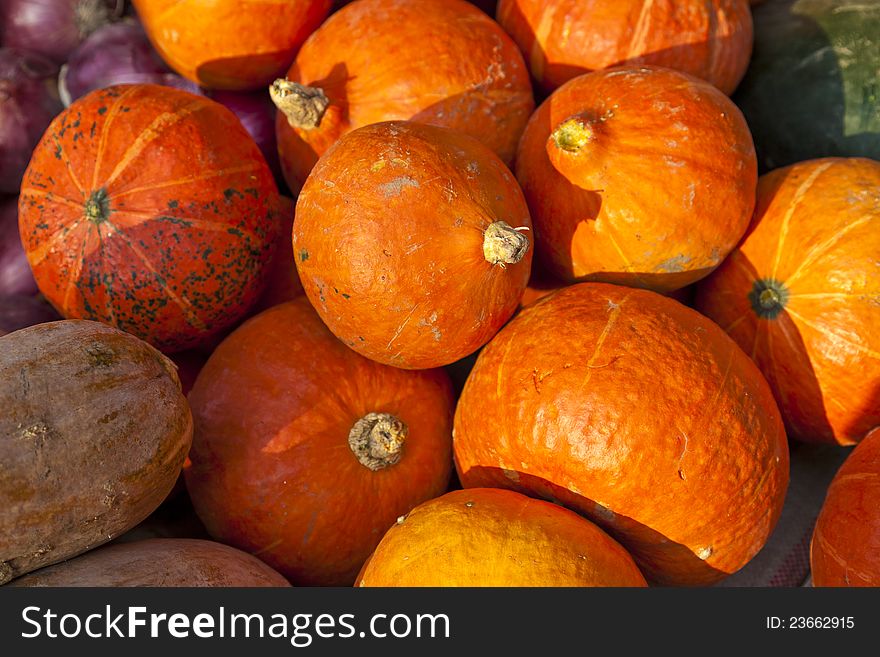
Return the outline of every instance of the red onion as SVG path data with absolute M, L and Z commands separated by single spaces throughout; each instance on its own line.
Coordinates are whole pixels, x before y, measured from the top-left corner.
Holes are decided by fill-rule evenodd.
M 123 0 L 3 0 L 0 18 L 0 40 L 5 46 L 18 48 L 40 53 L 62 64 L 77 46 L 95 30 L 121 15 L 124 5 Z
M 13 296 L 0 297 L 0 336 L 33 325 L 62 319 L 52 306 L 40 298 L 31 296 L 17 295 Z
M 150 83 L 177 87 L 193 93 L 201 93 L 197 85 L 172 73 L 150 44 L 140 24 L 128 21 L 104 26 L 87 38 L 70 56 L 69 60 L 62 68 L 59 78 L 59 91 L 65 106 L 93 90 L 118 84 L 135 83 Z
M 35 295 L 39 292 L 20 240 L 18 224 L 17 203 L 17 197 L 11 197 L 0 201 L 0 296 L 20 294 L 29 295 Z
M 0 193 L 18 193 L 23 174 L 29 162 L 34 148 L 53 118 L 63 109 L 58 97 L 56 80 L 57 66 L 42 56 L 10 48 L 0 48 Z
M 225 106 L 238 116 L 243 125 L 259 147 L 279 184 L 283 180 L 277 146 L 275 126 L 275 115 L 276 109 L 269 96 L 265 91 L 251 92 L 242 92 L 215 90 L 206 92 L 211 99 Z

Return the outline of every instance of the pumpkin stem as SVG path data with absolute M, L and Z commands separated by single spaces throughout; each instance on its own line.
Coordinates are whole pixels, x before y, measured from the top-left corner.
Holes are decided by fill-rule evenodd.
M 85 214 L 87 219 L 96 224 L 100 224 L 109 218 L 110 213 L 109 202 L 109 198 L 105 189 L 101 188 L 91 193 L 85 204 Z
M 551 136 L 558 148 L 571 152 L 575 152 L 579 150 L 593 139 L 594 134 L 592 128 L 580 119 L 575 117 L 567 120 L 560 124 L 553 132 Z
M 388 413 L 378 413 L 372 412 L 356 421 L 349 434 L 349 446 L 360 463 L 372 471 L 377 471 L 397 463 L 401 458 L 404 443 L 408 433 L 408 426 L 398 418 Z
M 789 297 L 788 288 L 780 281 L 773 279 L 758 279 L 754 284 L 748 295 L 753 311 L 762 319 L 774 319 L 784 309 Z
M 284 79 L 276 79 L 269 88 L 270 96 L 273 102 L 286 117 L 290 125 L 295 128 L 307 129 L 313 129 L 318 127 L 330 103 L 322 89 L 303 85 Z
M 522 231 L 528 229 L 522 228 L 518 229 L 512 227 L 503 221 L 496 221 L 487 228 L 484 233 L 483 251 L 485 259 L 491 264 L 504 266 L 508 264 L 515 264 L 521 261 L 529 247 L 529 241 Z

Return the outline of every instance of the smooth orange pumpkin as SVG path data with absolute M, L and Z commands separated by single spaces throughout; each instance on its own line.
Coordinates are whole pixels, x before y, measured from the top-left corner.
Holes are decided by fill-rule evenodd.
M 565 280 L 593 280 L 667 291 L 686 286 L 710 273 L 735 246 L 747 227 L 754 206 L 757 168 L 754 146 L 746 123 L 735 104 L 711 85 L 681 73 L 654 67 L 626 67 L 590 73 L 572 80 L 547 99 L 530 119 L 519 147 L 515 172 L 526 196 L 535 226 L 537 248 L 550 273 Z
M 769 388 L 755 365 L 720 328 L 693 310 L 651 291 L 594 283 L 572 285 L 523 309 L 481 352 L 458 401 L 454 433 L 454 454 L 462 486 L 508 488 L 563 504 L 594 521 L 628 549 L 649 581 L 673 585 L 710 584 L 741 568 L 761 549 L 779 517 L 788 483 L 789 456 L 782 420 Z
M 753 29 L 749 0 L 500 0 L 497 11 L 498 21 L 513 38 L 525 56 L 533 77 L 545 91 L 550 92 L 572 78 L 591 71 L 627 64 L 648 64 L 676 69 L 708 81 L 726 94 L 732 93 L 746 72 L 752 49 Z
M 153 85 L 122 85 L 96 91 L 76 101 L 53 121 L 36 149 L 24 177 L 19 202 L 19 228 L 25 251 L 41 292 L 64 317 L 100 320 L 133 334 L 168 352 L 200 345 L 235 322 L 256 299 L 281 228 L 276 219 L 279 192 L 261 152 L 232 112 L 211 100 L 176 89 Z
M 192 0 L 132 0 L 152 44 L 169 66 L 181 75 L 205 88 L 241 90 L 262 88 L 287 69 L 301 45 L 313 30 L 317 28 L 330 12 L 331 0 Z
M 765 174 L 759 182 L 757 207 L 747 237 L 718 270 L 698 287 L 696 307 L 725 329 L 758 364 L 774 392 L 791 436 L 805 441 L 853 444 L 880 423 L 880 257 L 880 163 L 867 159 L 827 158 L 800 163 Z
M 363 587 L 599 587 L 604 586 L 633 587 L 646 586 L 645 580 L 627 551 L 593 523 L 564 508 L 507 490 L 491 489 L 457 490 L 422 504 L 400 519 L 385 535 L 359 575 L 357 585 Z
M 196 511 L 212 537 L 259 556 L 298 585 L 351 585 L 363 563 L 398 516 L 446 490 L 451 470 L 451 426 L 454 401 L 448 376 L 441 370 L 413 372 L 385 366 L 361 357 L 333 337 L 303 296 L 249 319 L 218 346 L 202 370 L 189 397 L 195 425 L 191 464 L 185 471 L 186 484 Z
M 528 71 L 514 43 L 494 21 L 465 0 L 361 0 L 336 12 L 305 43 L 285 78 L 272 85 L 270 92 L 279 108 L 276 127 L 283 173 L 291 189 L 297 193 L 320 155 L 343 134 L 360 126 L 391 120 L 413 120 L 458 129 L 482 141 L 510 166 L 521 134 L 534 105 Z
M 880 587 L 880 427 L 867 435 L 849 455 L 830 485 L 812 537 L 810 557 L 813 585 L 819 587 Z
M 387 122 L 364 127 L 347 134 L 320 160 L 299 196 L 293 230 L 294 257 L 305 292 L 332 333 L 357 352 L 380 362 L 412 370 L 447 365 L 469 354 L 487 342 L 517 308 L 529 276 L 531 259 L 529 213 L 517 183 L 500 159 L 472 137 L 448 129 L 414 122 Z

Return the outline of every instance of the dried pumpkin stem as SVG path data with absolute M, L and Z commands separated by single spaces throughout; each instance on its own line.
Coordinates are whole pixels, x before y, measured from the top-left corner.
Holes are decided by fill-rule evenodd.
M 290 125 L 295 128 L 307 129 L 313 129 L 318 127 L 330 103 L 322 89 L 303 85 L 284 79 L 276 79 L 269 88 L 270 96 L 273 102 L 286 117 Z
M 504 266 L 508 264 L 516 264 L 522 260 L 529 248 L 529 241 L 522 231 L 512 227 L 503 221 L 495 221 L 484 231 L 483 251 L 485 259 L 491 264 Z
M 395 416 L 387 413 L 377 413 L 373 412 L 366 415 L 355 422 L 349 434 L 349 446 L 360 463 L 371 470 L 376 471 L 395 464 L 401 459 L 403 447 L 408 433 L 408 426 Z
M 553 132 L 551 136 L 557 147 L 563 150 L 571 152 L 575 152 L 579 150 L 593 139 L 593 131 L 591 127 L 579 118 L 571 118 L 560 124 Z

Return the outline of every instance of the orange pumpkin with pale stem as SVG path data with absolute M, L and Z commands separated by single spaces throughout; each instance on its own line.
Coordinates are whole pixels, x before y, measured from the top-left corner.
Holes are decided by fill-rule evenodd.
M 170 352 L 202 345 L 241 318 L 259 294 L 279 234 L 277 186 L 261 152 L 232 112 L 207 98 L 168 87 L 153 85 L 122 85 L 98 90 L 78 100 L 54 119 L 36 149 L 24 177 L 19 202 L 19 226 L 23 245 L 41 292 L 65 318 L 95 319 L 115 326 Z
M 812 537 L 810 558 L 813 585 L 819 587 L 880 587 L 880 427 L 867 435 L 849 455 L 830 485 Z
M 788 483 L 789 454 L 782 420 L 769 388 L 754 363 L 713 322 L 675 301 L 649 291 L 595 283 L 570 286 L 525 308 L 482 350 L 457 404 L 453 455 L 464 487 L 501 487 L 556 501 L 586 516 L 607 531 L 631 553 L 648 580 L 671 585 L 705 585 L 740 569 L 762 548 L 779 517 Z
M 671 292 L 709 274 L 737 244 L 748 224 L 753 209 L 757 172 L 756 156 L 747 124 L 733 102 L 709 84 L 672 70 L 650 67 L 627 67 L 591 73 L 570 81 L 545 101 L 530 119 L 519 147 L 515 172 L 526 196 L 535 226 L 537 248 L 550 273 L 565 280 L 593 280 Z
M 533 77 L 545 91 L 550 92 L 569 80 L 590 71 L 622 65 L 648 64 L 676 69 L 708 81 L 726 94 L 732 93 L 746 72 L 752 51 L 753 27 L 748 0 L 514 0 L 500 0 L 497 11 L 498 21 L 513 38 L 525 56 Z
M 251 318 L 219 345 L 201 371 L 189 398 L 196 424 L 190 465 L 185 471 L 187 486 L 196 511 L 212 537 L 257 555 L 299 585 L 351 585 L 360 568 L 389 526 L 419 503 L 444 493 L 451 474 L 451 427 L 454 402 L 449 379 L 442 370 L 413 372 L 385 366 L 361 357 L 333 337 L 303 296 Z
M 151 42 L 168 65 L 181 75 L 205 88 L 239 90 L 261 88 L 287 69 L 300 46 L 314 29 L 318 27 L 330 12 L 331 0 L 179 0 L 132 0 Z
M 880 162 L 859 158 L 827 158 L 803 162 L 765 174 L 759 182 L 757 207 L 747 237 L 718 270 L 699 285 L 695 307 L 723 327 L 758 364 L 773 389 L 791 436 L 805 441 L 853 444 L 880 423 L 880 234 Z
M 346 135 L 320 160 L 299 196 L 293 230 L 294 256 L 304 291 L 329 329 L 350 348 L 373 360 L 408 369 L 421 369 L 449 364 L 473 352 L 488 341 L 516 310 L 530 274 L 529 212 L 515 179 L 497 156 L 473 138 L 448 129 L 414 122 L 389 122 L 363 127 Z
M 647 585 L 644 578 L 626 550 L 593 523 L 564 508 L 511 491 L 496 489 L 456 490 L 418 506 L 389 530 L 361 571 L 356 585 L 363 587 L 642 587 Z
M 362 126 L 390 120 L 413 120 L 460 130 L 482 141 L 510 166 L 521 134 L 534 105 L 528 71 L 514 43 L 494 21 L 465 0 L 361 0 L 336 12 L 306 41 L 284 80 L 278 80 L 269 90 L 279 110 L 276 128 L 283 173 L 292 191 L 298 191 L 317 160 L 342 134 Z

